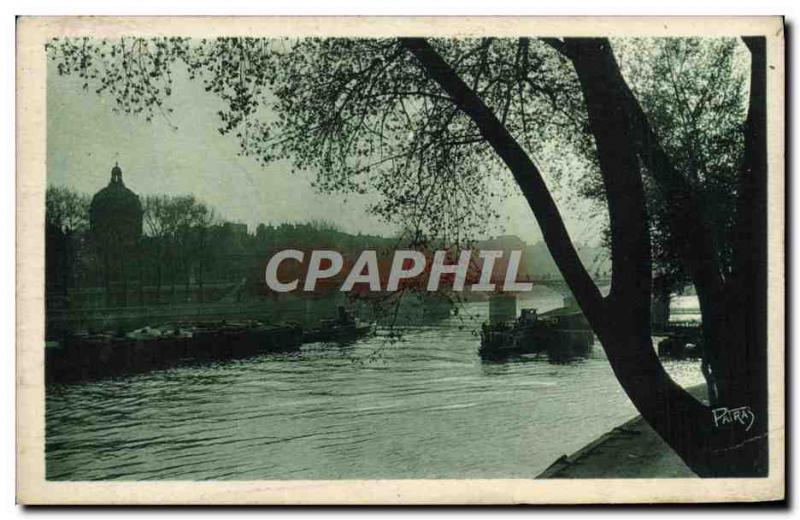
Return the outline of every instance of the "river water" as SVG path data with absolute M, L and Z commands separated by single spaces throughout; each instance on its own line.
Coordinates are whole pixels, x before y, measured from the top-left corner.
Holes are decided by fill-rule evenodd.
M 474 334 L 488 314 L 487 303 L 469 303 L 461 314 L 432 326 L 404 328 L 400 340 L 392 340 L 385 331 L 346 346 L 310 344 L 293 354 L 271 354 L 210 365 L 182 367 L 119 379 L 48 388 L 46 400 L 46 472 L 51 480 L 360 479 L 444 478 L 533 478 L 561 455 L 571 453 L 636 414 L 596 343 L 589 358 L 560 366 L 541 359 L 525 358 L 499 363 L 482 362 L 477 353 L 480 339 Z M 697 361 L 666 362 L 671 376 L 684 387 L 703 382 Z M 526 304 L 542 311 L 561 305 L 560 297 L 546 290 L 534 291 Z

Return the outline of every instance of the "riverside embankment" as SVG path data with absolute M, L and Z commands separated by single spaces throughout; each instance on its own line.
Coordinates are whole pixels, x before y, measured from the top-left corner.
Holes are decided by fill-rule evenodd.
M 603 478 L 689 478 L 697 476 L 657 434 L 640 415 L 607 432 L 571 455 L 561 457 L 537 477 L 541 479 Z M 689 389 L 690 393 L 702 400 L 707 398 L 705 385 L 696 385 Z

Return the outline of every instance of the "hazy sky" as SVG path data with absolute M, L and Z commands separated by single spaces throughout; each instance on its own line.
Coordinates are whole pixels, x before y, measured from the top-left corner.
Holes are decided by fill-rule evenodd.
M 47 90 L 47 169 L 49 184 L 66 186 L 77 191 L 93 194 L 108 183 L 112 166 L 118 159 L 126 185 L 139 195 L 191 193 L 214 207 L 223 218 L 248 224 L 251 230 L 259 223 L 322 219 L 336 223 L 346 231 L 389 235 L 396 230 L 367 213 L 370 196 L 317 194 L 310 185 L 311 173 L 291 174 L 288 164 L 276 163 L 264 168 L 251 158 L 238 156 L 238 143 L 235 137 L 221 136 L 218 131 L 218 99 L 204 91 L 200 83 L 187 80 L 183 74 L 177 74 L 170 105 L 174 110 L 169 122 L 159 116 L 149 123 L 143 117 L 112 112 L 113 100 L 82 89 L 76 77 L 59 77 L 50 63 Z M 515 234 L 531 244 L 540 240 L 541 235 L 530 210 L 520 194 L 509 197 L 501 210 L 506 234 Z M 593 242 L 592 233 L 578 221 L 568 218 L 567 224 L 576 240 Z

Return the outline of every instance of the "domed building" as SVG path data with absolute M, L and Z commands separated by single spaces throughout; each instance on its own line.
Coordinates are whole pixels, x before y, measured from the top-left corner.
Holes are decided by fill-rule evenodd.
M 111 178 L 109 184 L 95 194 L 91 202 L 89 214 L 91 230 L 94 237 L 102 242 L 114 241 L 124 244 L 130 244 L 138 241 L 142 234 L 142 227 L 143 211 L 141 202 L 138 196 L 124 185 L 121 168 L 116 164 L 111 171 Z
M 140 198 L 123 184 L 121 168 L 116 164 L 111 171 L 111 178 L 109 184 L 94 195 L 89 208 L 90 232 L 103 266 L 106 292 L 106 305 L 128 305 L 128 279 L 127 264 L 131 258 L 135 258 L 138 244 L 142 236 L 143 210 Z

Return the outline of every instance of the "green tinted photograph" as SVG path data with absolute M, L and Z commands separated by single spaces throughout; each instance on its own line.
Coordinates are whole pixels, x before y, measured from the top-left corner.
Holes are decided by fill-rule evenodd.
M 767 478 L 771 472 L 768 337 L 768 178 L 784 176 L 768 162 L 768 77 L 784 64 L 769 60 L 771 40 L 759 31 L 733 36 L 566 36 L 294 37 L 96 36 L 52 35 L 41 49 L 46 61 L 46 177 L 44 239 L 44 452 L 46 481 L 258 481 L 449 479 L 666 479 Z

